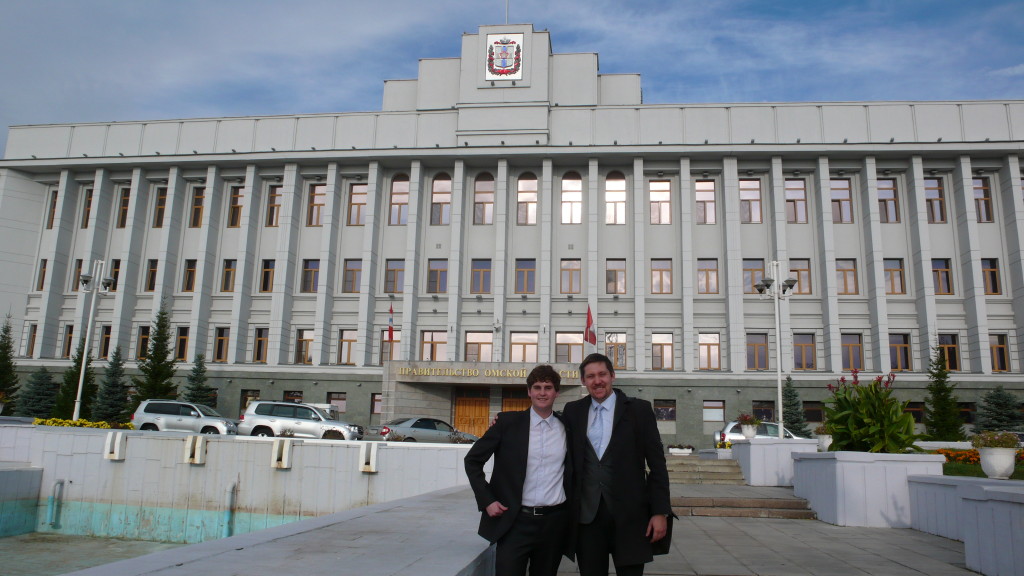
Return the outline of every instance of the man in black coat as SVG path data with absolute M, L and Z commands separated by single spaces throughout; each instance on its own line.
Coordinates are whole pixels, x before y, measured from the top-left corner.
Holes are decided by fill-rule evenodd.
M 580 367 L 581 379 L 590 396 L 569 403 L 565 406 L 564 417 L 570 430 L 570 449 L 576 481 L 576 559 L 581 576 L 608 576 L 610 553 L 618 576 L 642 576 L 645 562 L 653 560 L 652 544 L 666 537 L 668 516 L 672 514 L 665 456 L 653 409 L 648 401 L 629 397 L 613 387 L 615 376 L 611 359 L 596 353 L 586 357 Z
M 472 447 L 465 457 L 465 468 L 479 508 L 482 512 L 478 533 L 490 542 L 496 542 L 496 576 L 524 576 L 529 571 L 530 576 L 555 576 L 563 554 L 572 557 L 570 534 L 572 526 L 569 500 L 571 481 L 567 430 L 559 415 L 552 412 L 560 387 L 560 375 L 549 365 L 540 365 L 533 369 L 526 380 L 531 406 L 529 410 L 499 413 L 494 423 Z M 486 479 L 483 467 L 493 455 L 494 463 L 490 481 Z

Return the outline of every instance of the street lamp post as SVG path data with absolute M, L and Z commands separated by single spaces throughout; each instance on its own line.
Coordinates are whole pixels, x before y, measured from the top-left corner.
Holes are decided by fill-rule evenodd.
M 83 274 L 80 278 L 81 285 L 84 290 L 92 293 L 89 316 L 82 355 L 79 360 L 81 364 L 76 398 L 74 408 L 73 421 L 79 420 L 88 356 L 89 358 L 91 336 L 94 329 L 97 302 L 100 294 L 99 290 L 101 283 L 105 294 L 113 284 L 113 279 L 108 277 L 99 282 L 94 283 L 92 279 L 101 277 L 104 266 L 104 260 L 94 260 L 91 274 Z
M 774 316 L 777 344 L 776 351 L 777 401 L 776 407 L 779 440 L 784 437 L 784 425 L 783 393 L 781 364 L 782 360 L 782 344 L 780 310 L 780 300 L 786 297 L 787 292 L 791 291 L 797 282 L 795 278 L 789 278 L 782 282 L 776 282 L 775 278 L 779 277 L 780 269 L 780 262 L 774 259 L 770 264 L 771 276 L 765 277 L 754 286 L 762 298 L 772 298 L 774 307 Z

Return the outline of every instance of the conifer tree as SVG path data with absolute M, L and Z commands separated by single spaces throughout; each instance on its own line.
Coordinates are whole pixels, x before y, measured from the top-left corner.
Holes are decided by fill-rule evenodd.
M 113 351 L 108 361 L 104 376 L 99 386 L 95 400 L 91 408 L 91 415 L 94 420 L 114 423 L 123 423 L 129 421 L 130 411 L 129 389 L 124 375 L 124 361 L 120 346 L 116 346 Z
M 10 314 L 8 314 L 0 331 L 0 402 L 5 403 L 4 411 L 11 414 L 16 409 L 14 398 L 18 385 L 18 378 L 15 361 L 16 353 L 14 347 Z
M 49 418 L 56 400 L 57 386 L 54 382 L 51 375 L 42 365 L 31 375 L 27 383 L 19 389 L 16 397 L 17 405 L 13 415 L 38 418 Z
M 203 354 L 196 354 L 194 361 L 194 366 L 187 378 L 187 387 L 184 396 L 184 400 L 194 403 L 206 405 L 212 408 L 216 409 L 217 397 L 217 389 L 208 385 L 206 372 L 205 357 Z
M 795 435 L 807 438 L 811 438 L 811 433 L 807 428 L 807 424 L 804 416 L 802 403 L 798 391 L 793 383 L 792 375 L 787 375 L 783 389 L 783 409 L 784 427 Z
M 84 352 L 85 352 L 84 339 L 81 339 L 72 359 L 72 365 L 64 371 L 63 377 L 53 410 L 52 418 L 71 419 L 73 415 Z M 85 356 L 85 376 L 83 384 L 80 414 L 80 418 L 89 419 L 89 414 L 87 407 L 91 406 L 96 393 L 95 377 L 91 366 L 92 358 L 91 353 Z
M 176 371 L 171 346 L 171 328 L 169 314 L 164 303 L 161 304 L 151 331 L 150 343 L 146 357 L 138 362 L 138 369 L 140 376 L 131 377 L 137 393 L 133 400 L 132 411 L 142 400 L 153 399 L 176 399 L 178 394 L 177 384 L 172 380 Z
M 925 426 L 927 439 L 934 441 L 961 441 L 965 439 L 957 396 L 955 394 L 955 384 L 950 383 L 945 355 L 940 347 L 936 347 L 928 369 L 929 382 L 927 389 L 929 393 L 923 412 L 923 421 Z
M 1021 425 L 1020 399 L 1000 385 L 983 396 L 982 404 L 978 410 L 975 423 L 975 431 L 1010 431 L 1018 429 Z

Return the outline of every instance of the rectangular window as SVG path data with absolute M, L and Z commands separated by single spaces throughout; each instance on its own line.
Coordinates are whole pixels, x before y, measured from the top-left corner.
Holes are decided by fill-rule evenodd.
M 152 228 L 158 229 L 163 227 L 164 219 L 166 208 L 168 188 L 165 186 L 160 186 L 156 188 L 156 198 L 155 198 L 152 224 Z
M 70 291 L 75 292 L 79 290 L 80 286 L 82 271 L 83 263 L 83 259 L 76 259 L 75 263 Z
M 431 216 L 430 221 L 431 225 L 449 225 L 450 221 L 451 207 L 452 181 L 448 175 L 443 173 L 436 176 L 433 181 L 431 195 Z
M 474 215 L 473 224 L 478 225 L 488 225 L 493 224 L 493 214 L 495 190 L 495 185 L 493 177 L 489 174 L 484 173 L 477 177 L 474 186 Z
M 130 200 L 130 188 L 121 188 L 119 196 L 119 201 L 118 214 L 116 224 L 116 228 L 125 228 L 126 226 L 128 217 Z
M 306 227 L 315 227 L 322 226 L 322 221 L 323 213 L 326 201 L 327 191 L 326 184 L 309 184 L 307 204 L 307 212 Z
M 342 290 L 345 293 L 359 293 L 361 285 L 362 259 L 345 259 L 344 264 Z
M 231 186 L 229 190 L 229 205 L 227 223 L 227 228 L 235 228 L 240 227 L 242 214 L 243 186 Z
M 515 276 L 515 292 L 521 294 L 531 294 L 535 293 L 536 259 L 516 259 L 515 263 L 516 267 Z
M 863 370 L 863 355 L 862 336 L 859 334 L 841 334 L 842 358 L 842 368 L 844 371 L 859 370 Z
M 562 179 L 561 203 L 561 224 L 580 224 L 582 221 L 582 181 L 579 176 L 574 173 L 571 173 Z
M 880 223 L 896 223 L 900 222 L 900 214 L 898 192 L 896 179 L 892 178 L 882 178 L 877 180 L 877 188 L 879 207 Z
M 989 338 L 990 342 L 992 361 L 992 368 L 993 372 L 1009 372 L 1009 351 L 1006 334 L 991 334 Z
M 109 324 L 101 327 L 101 328 L 99 359 L 107 359 L 109 356 L 112 333 L 112 328 Z
M 889 334 L 889 344 L 891 371 L 907 371 L 912 370 L 910 343 L 910 334 Z
M 30 358 L 34 356 L 34 351 L 38 328 L 38 324 L 31 324 L 29 328 L 29 332 L 26 351 L 26 356 L 30 357 Z
M 973 189 L 978 223 L 990 223 L 994 221 L 993 209 L 991 191 L 988 178 L 973 178 Z
M 742 179 L 739 181 L 740 203 L 740 218 L 742 223 L 762 223 L 761 195 L 761 181 L 758 179 Z
M 518 179 L 517 200 L 517 225 L 535 225 L 537 221 L 537 206 L 538 196 L 537 179 L 531 175 L 530 176 L 524 175 Z
M 650 222 L 654 225 L 668 225 L 672 223 L 671 218 L 671 182 L 666 180 L 653 180 L 648 183 L 650 202 Z
M 606 215 L 605 223 L 611 225 L 621 225 L 626 223 L 626 184 L 624 176 L 621 173 L 613 172 L 606 177 L 605 188 L 605 193 Z
M 226 327 L 217 327 L 215 330 L 215 345 L 213 362 L 227 362 L 228 358 L 228 353 L 230 338 L 230 328 Z
M 81 229 L 87 229 L 89 225 L 89 221 L 91 216 L 91 209 L 94 192 L 94 188 L 86 188 L 84 191 L 84 197 L 82 215 L 80 226 Z
M 234 290 L 236 268 L 237 264 L 237 260 L 233 259 L 225 259 L 223 262 L 223 268 L 221 286 L 221 292 L 233 292 Z
M 711 423 L 712 422 L 724 422 L 725 406 L 725 402 L 720 400 L 704 400 L 702 408 L 702 418 L 703 422 Z
M 816 359 L 815 338 L 815 334 L 793 334 L 794 360 L 793 370 L 800 370 L 804 371 L 816 369 Z
M 802 179 L 786 179 L 785 184 L 787 223 L 807 223 L 807 204 L 806 181 Z
M 703 370 L 721 370 L 720 355 L 720 334 L 700 333 L 698 338 L 699 342 L 698 359 L 698 369 Z
M 852 191 L 850 179 L 831 179 L 830 183 L 833 223 L 853 223 Z
M 269 185 L 267 191 L 267 205 L 265 223 L 265 227 L 277 227 L 279 224 L 279 220 L 281 208 L 281 195 L 282 185 Z
M 326 397 L 327 403 L 335 408 L 338 413 L 345 413 L 347 409 L 347 392 L 328 392 Z
M 347 216 L 347 224 L 350 226 L 361 226 L 365 225 L 365 212 L 368 194 L 368 189 L 367 184 L 351 184 L 350 189 Z
M 584 342 L 582 333 L 571 332 L 573 333 L 556 333 L 556 339 L 555 354 L 556 362 L 563 363 L 579 364 L 583 359 Z
M 713 180 L 698 180 L 695 184 L 696 214 L 698 224 L 716 224 L 716 213 L 715 196 L 716 198 L 715 183 Z
M 342 365 L 355 365 L 355 360 L 354 351 L 356 343 L 357 331 L 349 329 L 343 329 L 339 331 L 339 340 L 337 364 Z
M 36 287 L 36 291 L 42 291 L 45 286 L 46 275 L 47 269 L 47 259 L 41 259 L 37 277 Z
M 62 358 L 71 358 L 74 350 L 74 326 L 69 324 L 65 327 L 64 340 L 62 350 Z
M 301 262 L 303 266 L 300 285 L 300 291 L 303 293 L 315 293 L 318 289 L 318 284 L 320 264 L 320 259 L 305 259 Z
M 933 277 L 935 294 L 940 295 L 953 295 L 953 289 L 950 259 L 932 258 Z
M 945 201 L 943 183 L 941 178 L 924 178 L 925 187 L 926 203 L 929 223 L 946 223 L 946 218 Z
M 493 334 L 490 332 L 466 332 L 465 357 L 465 362 L 487 363 L 492 362 L 493 352 Z
M 840 295 L 854 295 L 859 293 L 857 277 L 857 272 L 856 259 L 836 259 L 836 271 L 837 293 Z
M 147 358 L 149 350 L 150 334 L 150 326 L 140 326 L 138 334 L 138 339 L 137 343 L 136 356 L 137 360 L 143 360 Z
M 984 282 L 985 294 L 990 295 L 997 295 L 1002 294 L 1000 280 L 998 260 L 994 258 L 981 258 L 982 272 Z
M 886 285 L 886 293 L 891 295 L 906 294 L 905 276 L 903 259 L 884 259 L 883 263 Z
M 514 332 L 510 334 L 510 361 L 515 362 L 536 364 L 538 356 L 538 333 Z
M 823 402 L 817 401 L 803 401 L 802 404 L 804 418 L 806 422 L 824 422 L 824 406 Z
M 196 275 L 197 271 L 197 259 L 186 259 L 184 269 L 182 281 L 182 292 L 193 292 L 195 288 Z
M 427 293 L 438 294 L 447 292 L 448 259 L 428 259 L 427 282 Z
M 442 361 L 446 360 L 447 338 L 447 332 L 441 331 L 423 331 L 421 339 L 421 348 L 420 359 L 424 361 Z
M 303 400 L 303 391 L 284 391 L 282 395 L 282 401 L 292 403 L 301 403 Z M 307 413 L 309 413 L 304 411 L 297 411 L 296 413 L 297 417 Z
M 672 259 L 651 259 L 651 294 L 672 294 Z
M 401 331 L 396 328 L 393 332 L 393 339 L 389 340 L 389 333 L 386 329 L 382 331 L 381 342 L 381 365 L 386 361 L 398 359 L 400 349 L 401 335 Z
M 560 289 L 562 294 L 579 294 L 581 287 L 581 261 L 578 259 L 561 259 L 560 284 Z
M 491 291 L 491 259 L 471 259 L 471 293 L 476 294 L 489 294 Z
M 387 259 L 385 265 L 385 278 L 384 293 L 402 293 L 404 290 L 404 260 L 400 259 Z
M 673 399 L 664 399 L 660 400 L 656 399 L 653 402 L 653 406 L 657 421 L 676 422 L 676 401 Z
M 768 351 L 768 334 L 747 334 L 747 370 L 768 370 L 768 361 L 767 357 Z
M 121 259 L 112 259 L 110 269 L 110 277 L 112 281 L 110 286 L 109 291 L 116 292 L 118 288 L 119 283 L 119 279 L 121 267 Z
M 296 329 L 295 357 L 294 364 L 312 364 L 312 348 L 314 331 L 311 329 Z
M 378 415 L 382 413 L 382 393 L 371 393 L 371 414 L 375 414 Z
M 790 275 L 797 280 L 792 290 L 792 294 L 812 294 L 812 284 L 810 266 L 810 259 L 794 258 L 789 260 Z
M 674 370 L 673 337 L 671 333 L 654 333 L 652 336 L 652 370 Z
M 264 293 L 272 292 L 274 288 L 274 276 L 276 261 L 271 259 L 263 259 L 262 263 L 259 288 L 259 292 Z
M 59 191 L 55 189 L 51 190 L 50 199 L 49 209 L 47 218 L 47 222 L 46 229 L 52 229 L 54 224 L 58 200 Z
M 961 369 L 960 364 L 960 357 L 958 341 L 958 335 L 954 333 L 948 333 L 946 334 L 938 334 L 938 346 L 945 361 L 947 370 L 952 371 L 958 371 Z
M 392 183 L 389 212 L 389 225 L 406 225 L 407 221 L 410 184 L 408 178 L 401 176 L 396 176 Z
M 260 394 L 259 390 L 245 389 L 240 391 L 240 411 L 244 412 L 252 401 L 259 400 L 260 398 Z
M 748 294 L 753 294 L 758 293 L 756 286 L 763 281 L 764 273 L 764 259 L 743 259 L 743 274 L 744 292 Z
M 145 284 L 144 290 L 148 292 L 155 291 L 157 280 L 158 264 L 158 260 L 154 259 L 149 259 L 147 264 Z
M 258 327 L 254 329 L 254 339 L 253 362 L 258 363 L 266 363 L 267 359 L 269 336 L 269 328 L 265 327 Z
M 187 361 L 187 357 L 189 333 L 189 327 L 178 327 L 176 331 L 175 360 L 178 361 Z
M 627 345 L 625 333 L 605 333 L 605 340 L 604 353 L 612 360 L 613 366 L 616 370 L 622 369 L 623 370 L 627 369 Z
M 698 294 L 717 294 L 719 290 L 718 259 L 697 259 L 697 288 Z
M 606 262 L 606 294 L 626 294 L 626 263 L 625 259 L 608 259 Z
M 777 420 L 775 416 L 775 402 L 773 401 L 754 400 L 752 403 L 752 412 L 753 416 L 762 420 L 771 422 Z M 773 427 L 776 431 L 778 429 Z
M 196 186 L 193 190 L 189 221 L 189 228 L 197 228 L 201 227 L 203 214 L 205 195 L 205 186 Z

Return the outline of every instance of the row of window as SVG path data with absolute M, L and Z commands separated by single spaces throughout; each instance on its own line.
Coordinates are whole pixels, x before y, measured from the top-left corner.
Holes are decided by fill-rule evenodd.
M 581 224 L 583 220 L 583 180 L 577 172 L 569 172 L 561 180 L 560 215 L 562 224 Z M 621 172 L 611 172 L 605 180 L 605 224 L 617 225 L 626 224 L 626 178 Z M 536 175 L 526 172 L 517 179 L 516 202 L 516 223 L 521 226 L 537 224 L 538 189 Z M 473 225 L 494 224 L 495 181 L 491 174 L 483 173 L 475 177 L 473 188 Z M 449 225 L 451 218 L 452 180 L 448 174 L 440 173 L 432 179 L 430 194 L 430 225 Z M 854 223 L 854 182 L 848 178 L 832 178 L 829 182 L 833 223 Z M 648 180 L 650 224 L 667 225 L 672 223 L 672 183 L 668 180 Z M 763 223 L 762 179 L 741 179 L 738 190 L 741 223 Z M 718 181 L 711 179 L 698 179 L 694 184 L 696 223 L 701 224 L 717 224 Z M 407 225 L 410 190 L 408 175 L 400 174 L 391 179 L 387 219 L 388 225 Z M 807 223 L 808 205 L 807 181 L 802 178 L 787 178 L 784 187 L 788 223 Z M 877 183 L 880 222 L 897 223 L 901 221 L 900 195 L 897 178 L 878 178 Z M 947 219 L 946 194 L 942 177 L 924 178 L 925 205 L 929 223 L 945 223 Z M 327 194 L 326 183 L 310 183 L 305 195 L 305 226 L 310 227 L 322 226 Z M 994 223 L 993 199 L 989 177 L 976 177 L 972 181 L 977 222 Z M 365 183 L 350 184 L 345 221 L 349 226 L 363 226 L 365 222 L 368 189 Z M 264 223 L 266 227 L 278 227 L 281 213 L 282 184 L 272 184 L 267 187 Z M 241 227 L 245 186 L 231 185 L 228 190 L 227 228 Z M 191 193 L 187 223 L 190 228 L 202 227 L 206 186 L 193 186 Z M 157 186 L 151 224 L 153 228 L 162 228 L 166 217 L 167 186 Z M 130 200 L 130 189 L 121 187 L 114 226 L 122 228 L 126 227 Z M 93 188 L 84 188 L 80 226 L 87 229 L 92 208 Z M 57 190 L 52 190 L 47 228 L 52 228 L 58 200 Z
M 857 259 L 837 258 L 835 272 L 838 295 L 859 295 Z M 673 294 L 672 259 L 650 259 L 650 294 Z M 887 258 L 882 261 L 886 293 L 890 295 L 907 294 L 906 272 L 903 259 Z M 719 294 L 719 259 L 699 259 L 697 263 L 697 294 Z M 626 259 L 606 259 L 605 264 L 605 294 L 627 294 L 627 276 Z M 562 294 L 580 294 L 582 290 L 582 261 L 578 259 L 561 259 L 559 287 Z M 470 274 L 470 294 L 491 294 L 492 259 L 471 259 Z M 536 259 L 516 259 L 514 289 L 516 294 L 533 294 L 536 289 Z M 427 263 L 427 293 L 439 294 L 448 293 L 448 259 L 429 259 Z M 950 259 L 932 258 L 931 262 L 935 294 L 954 295 L 953 276 Z M 794 294 L 812 294 L 811 259 L 791 258 L 789 264 L 791 277 L 797 280 L 792 290 Z M 405 261 L 400 259 L 386 259 L 384 274 L 384 293 L 402 293 L 404 288 Z M 744 259 L 742 265 L 744 293 L 757 293 L 757 286 L 765 276 L 765 259 Z M 303 293 L 315 293 L 319 289 L 320 259 L 303 259 L 298 290 Z M 985 295 L 1002 295 L 999 262 L 996 258 L 981 258 Z M 342 293 L 357 293 L 361 290 L 362 259 L 345 259 L 342 274 Z M 258 292 L 273 292 L 276 260 L 263 259 L 257 286 Z M 220 292 L 234 292 L 238 260 L 225 259 L 222 265 Z M 185 259 L 180 288 L 181 292 L 192 292 L 196 289 L 197 259 Z M 150 258 L 147 263 L 143 287 L 144 291 L 155 291 L 159 261 Z M 82 276 L 84 260 L 76 259 L 72 274 L 71 291 L 77 290 Z M 121 268 L 121 259 L 115 259 L 111 261 L 110 273 L 113 283 L 110 289 L 116 292 Z M 44 290 L 48 260 L 42 259 L 35 289 Z
M 539 361 L 539 334 L 534 332 L 510 332 L 508 361 L 512 362 L 535 363 Z M 495 362 L 493 332 L 470 332 L 465 333 L 464 362 Z M 793 333 L 793 371 L 817 370 L 816 336 L 812 333 Z M 580 363 L 584 355 L 584 333 L 558 332 L 555 336 L 555 363 Z M 651 338 L 651 370 L 674 370 L 675 346 L 672 333 L 652 333 Z M 717 333 L 698 333 L 698 370 L 721 370 L 721 336 Z M 746 371 L 769 370 L 768 333 L 752 333 L 746 335 Z M 890 371 L 913 371 L 910 333 L 889 333 Z M 448 331 L 421 331 L 419 361 L 443 361 L 447 359 Z M 841 338 L 842 370 L 864 370 L 862 334 L 842 333 Z M 604 335 L 604 351 L 617 369 L 628 369 L 626 333 L 609 332 Z M 937 344 L 950 371 L 961 371 L 960 336 L 952 333 L 940 333 Z M 989 340 L 993 372 L 1009 372 L 1009 348 L 1007 334 L 991 334 Z M 340 329 L 338 333 L 336 365 L 355 365 L 354 349 L 359 337 L 355 329 Z M 312 352 L 315 335 L 313 329 L 300 328 L 295 331 L 294 364 L 313 364 Z M 380 339 L 381 347 L 380 362 L 399 359 L 396 355 L 401 338 L 401 330 L 382 330 Z M 212 362 L 227 362 L 229 357 L 230 327 L 215 327 Z M 253 333 L 252 363 L 267 363 L 269 327 L 255 327 Z M 189 327 L 176 327 L 174 351 L 176 361 L 187 361 Z M 140 326 L 136 349 L 136 359 L 145 359 L 150 344 L 150 326 Z M 102 326 L 99 345 L 99 358 L 106 358 L 110 352 L 111 326 Z M 62 352 L 64 357 L 71 357 L 74 340 L 74 325 L 66 325 Z M 30 327 L 27 354 L 33 355 L 37 324 Z
M 702 421 L 708 423 L 722 423 L 728 420 L 726 416 L 726 402 L 722 400 L 704 400 L 702 404 Z M 761 420 L 769 422 L 777 422 L 776 405 L 774 400 L 752 401 L 751 406 L 744 406 L 740 410 L 744 412 L 748 411 Z M 819 401 L 801 401 L 804 420 L 809 423 L 815 423 L 824 422 L 824 403 Z M 658 420 L 667 421 L 676 421 L 676 400 L 653 400 L 655 413 Z M 961 421 L 966 424 L 973 423 L 977 404 L 966 402 L 958 403 Z M 904 411 L 912 415 L 916 424 L 923 423 L 925 403 L 921 402 L 909 402 Z

